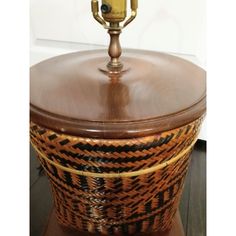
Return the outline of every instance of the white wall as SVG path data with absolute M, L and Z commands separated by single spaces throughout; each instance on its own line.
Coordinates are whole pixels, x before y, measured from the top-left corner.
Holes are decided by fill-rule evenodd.
M 139 0 L 138 16 L 123 32 L 121 36 L 121 41 L 122 47 L 145 49 L 168 52 L 187 59 L 204 68 L 206 67 L 205 44 L 205 27 L 206 23 L 205 4 L 205 0 Z M 30 4 L 31 10 L 31 43 L 30 47 L 31 59 L 31 65 L 48 58 L 58 55 L 81 50 L 91 50 L 101 48 L 107 48 L 108 42 L 108 36 L 103 28 L 92 17 L 90 6 L 90 0 L 31 0 Z M 206 140 L 206 125 L 205 123 L 199 138 Z

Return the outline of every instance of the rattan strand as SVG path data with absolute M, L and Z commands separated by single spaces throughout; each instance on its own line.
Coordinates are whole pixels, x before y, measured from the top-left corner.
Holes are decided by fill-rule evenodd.
M 77 174 L 83 176 L 91 177 L 106 178 L 113 178 L 128 177 L 132 177 L 147 174 L 163 168 L 167 166 L 172 163 L 173 163 L 182 158 L 185 154 L 191 150 L 191 149 L 195 144 L 198 138 L 196 137 L 190 145 L 175 157 L 165 162 L 149 168 L 137 171 L 130 172 L 114 173 L 98 173 L 88 172 L 76 170 L 66 167 L 63 166 L 56 163 L 51 160 L 45 155 L 31 142 L 32 145 L 41 158 L 45 159 L 46 161 L 62 170 L 75 174 Z

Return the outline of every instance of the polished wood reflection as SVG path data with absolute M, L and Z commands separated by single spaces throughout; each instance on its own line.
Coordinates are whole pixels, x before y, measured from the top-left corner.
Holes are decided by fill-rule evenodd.
M 161 53 L 138 50 L 125 50 L 122 59 L 124 65 L 125 71 L 112 77 L 107 73 L 102 70 L 109 59 L 105 50 L 98 50 L 96 51 L 91 51 L 68 54 L 53 58 L 40 63 L 31 68 L 30 96 L 31 110 L 31 120 L 46 127 L 62 132 L 66 133 L 91 137 L 99 137 L 106 132 L 107 137 L 113 138 L 124 137 L 124 138 L 141 136 L 174 128 L 190 122 L 198 118 L 205 112 L 206 106 L 206 102 L 205 95 L 206 91 L 205 82 L 205 71 L 191 63 L 177 57 Z

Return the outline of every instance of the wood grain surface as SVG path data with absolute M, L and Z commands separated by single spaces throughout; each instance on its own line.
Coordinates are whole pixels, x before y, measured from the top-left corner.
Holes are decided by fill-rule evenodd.
M 162 53 L 139 50 L 124 50 L 123 57 L 124 71 L 118 74 L 109 74 L 104 67 L 109 59 L 106 50 L 97 50 L 67 54 L 46 60 L 32 67 L 30 74 L 30 101 L 31 121 L 50 129 L 69 134 L 90 137 L 103 137 L 105 132 L 107 138 L 124 138 L 142 136 L 172 129 L 190 123 L 205 113 L 206 105 L 206 98 L 205 71 L 199 67 L 187 61 L 177 57 Z

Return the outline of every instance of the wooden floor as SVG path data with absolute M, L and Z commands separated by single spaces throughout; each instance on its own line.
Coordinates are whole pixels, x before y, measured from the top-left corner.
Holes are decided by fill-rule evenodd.
M 191 164 L 187 176 L 180 206 L 180 213 L 182 220 L 186 236 L 206 236 L 206 146 L 204 141 L 198 141 L 193 152 Z M 51 211 L 53 204 L 49 184 L 47 179 L 45 175 L 39 173 L 39 164 L 35 156 L 34 150 L 30 147 L 31 158 L 30 165 L 30 228 L 30 235 L 33 236 L 42 236 L 42 235 L 47 224 L 48 218 Z

